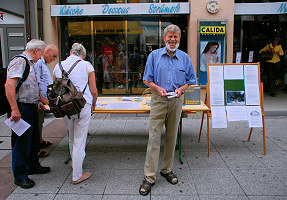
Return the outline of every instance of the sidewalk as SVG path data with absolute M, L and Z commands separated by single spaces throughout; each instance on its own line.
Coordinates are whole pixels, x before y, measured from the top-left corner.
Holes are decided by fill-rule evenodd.
M 268 199 L 287 199 L 287 136 L 286 132 L 287 126 L 287 94 L 284 92 L 275 97 L 265 96 L 265 112 L 267 155 L 263 155 L 262 128 L 254 129 L 250 142 L 247 142 L 249 130 L 247 122 L 228 123 L 228 129 L 211 129 L 211 156 L 207 157 L 207 148 L 206 125 L 203 126 L 204 130 L 199 144 L 197 138 L 200 127 L 201 113 L 192 114 L 183 119 L 183 164 L 179 163 L 177 150 L 174 166 L 174 172 L 179 176 L 179 182 L 176 186 L 170 184 L 158 174 L 156 183 L 153 187 L 150 195 L 144 197 L 138 194 L 138 190 L 143 178 L 143 169 L 148 138 L 148 131 L 149 119 L 147 115 L 142 116 L 113 114 L 94 114 L 90 124 L 86 152 L 86 158 L 84 162 L 84 171 L 92 172 L 92 178 L 78 185 L 71 184 L 71 167 L 65 163 L 68 153 L 68 140 L 63 120 L 54 118 L 50 115 L 45 119 L 44 138 L 55 143 L 45 150 L 50 151 L 50 155 L 40 163 L 44 166 L 51 166 L 51 173 L 43 175 L 33 175 L 29 177 L 36 182 L 36 186 L 27 190 L 14 186 L 11 168 L 11 159 L 10 132 L 4 123 L 5 117 L 0 117 L 1 132 L 0 137 L 0 162 L 0 199 L 89 199 L 198 199 L 202 200 L 209 199 L 250 199 L 255 200 Z M 163 134 L 162 139 L 162 146 L 164 139 Z

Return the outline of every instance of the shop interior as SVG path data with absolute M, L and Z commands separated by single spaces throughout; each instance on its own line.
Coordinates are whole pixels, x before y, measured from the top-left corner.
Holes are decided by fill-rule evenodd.
M 161 47 L 165 46 L 163 38 L 164 27 L 172 23 L 178 24 L 182 31 L 182 35 L 180 49 L 187 52 L 187 15 L 173 15 L 164 17 L 158 16 L 136 16 L 114 17 L 102 17 L 72 18 L 61 18 L 61 27 L 66 27 L 61 30 L 61 61 L 69 56 L 69 50 L 74 42 L 78 42 L 83 44 L 87 51 L 87 55 L 85 59 L 92 63 L 95 69 L 98 90 L 100 94 L 107 95 L 121 94 L 122 95 L 140 95 L 147 88 L 142 81 L 147 58 L 150 52 Z
M 280 45 L 281 45 L 285 55 L 280 57 L 280 67 L 277 71 L 276 84 L 277 89 L 286 89 L 287 83 L 287 69 L 286 64 L 287 58 L 286 54 L 287 40 L 287 15 L 253 15 L 251 16 L 235 16 L 234 33 L 234 51 L 233 62 L 235 62 L 237 52 L 242 52 L 241 63 L 254 62 L 252 63 L 260 62 L 261 74 L 262 83 L 266 83 L 266 76 L 267 78 L 266 70 L 264 70 L 265 61 L 261 59 L 259 52 L 262 48 L 264 48 L 267 44 L 271 43 L 274 36 L 279 36 L 281 39 Z M 250 52 L 254 52 L 253 56 L 252 61 L 250 61 Z

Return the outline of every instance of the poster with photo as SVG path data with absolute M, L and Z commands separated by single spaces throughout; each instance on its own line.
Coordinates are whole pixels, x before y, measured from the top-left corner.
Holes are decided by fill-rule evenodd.
M 199 81 L 199 84 L 205 86 L 207 82 L 207 63 L 213 64 L 218 63 L 224 63 L 225 59 L 225 40 L 226 26 L 226 22 L 224 21 L 200 21 L 199 24 L 200 33 L 199 35 L 198 62 L 198 68 L 197 73 Z

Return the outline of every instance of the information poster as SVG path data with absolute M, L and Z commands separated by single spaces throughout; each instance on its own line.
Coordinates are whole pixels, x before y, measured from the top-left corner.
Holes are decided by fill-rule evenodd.
M 199 37 L 199 49 L 198 56 L 199 54 L 198 67 L 198 72 L 199 84 L 205 86 L 207 82 L 207 63 L 213 64 L 216 63 L 224 63 L 225 61 L 225 49 L 226 41 L 225 43 L 226 33 L 226 21 L 200 21 L 199 24 L 199 28 L 200 32 Z

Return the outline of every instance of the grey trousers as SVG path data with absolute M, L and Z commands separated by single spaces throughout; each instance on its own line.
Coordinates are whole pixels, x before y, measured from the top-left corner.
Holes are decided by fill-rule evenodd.
M 182 98 L 176 98 L 170 99 L 158 96 L 158 92 L 152 91 L 151 102 L 150 122 L 149 129 L 149 139 L 147 148 L 145 164 L 144 168 L 145 178 L 149 183 L 154 183 L 156 179 L 155 173 L 156 174 L 158 167 L 160 151 L 161 141 L 161 136 L 163 128 L 164 124 L 166 129 L 165 135 L 165 139 L 164 152 L 163 162 L 161 170 L 164 173 L 170 172 L 173 166 L 175 149 L 179 123 L 182 111 L 182 106 L 183 102 Z

